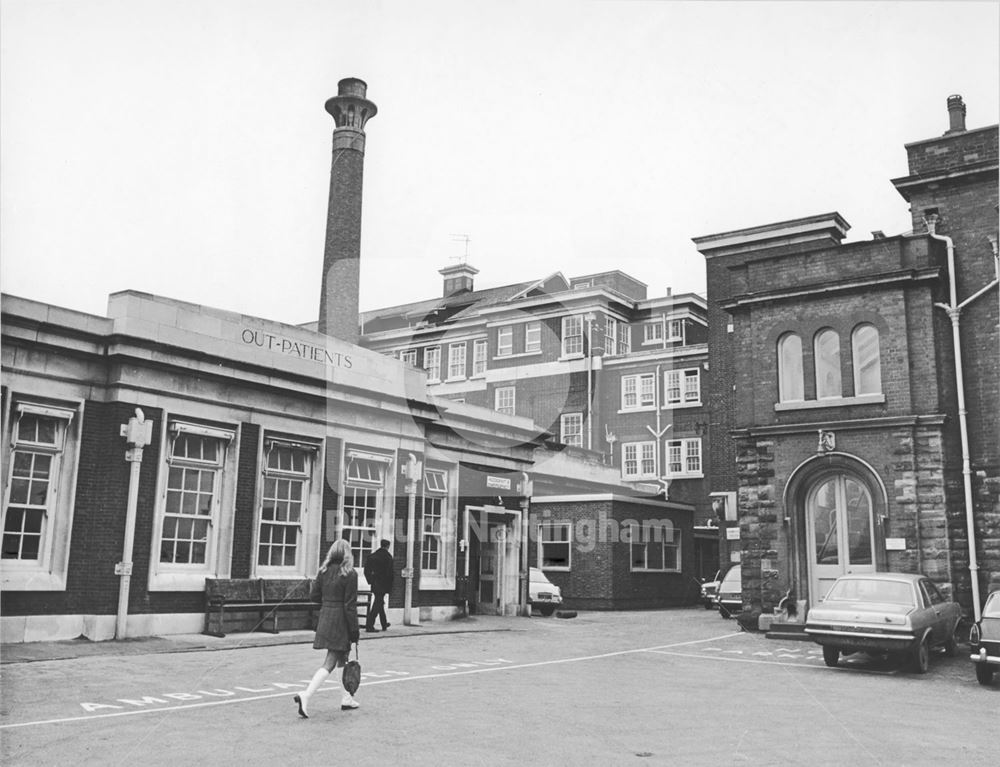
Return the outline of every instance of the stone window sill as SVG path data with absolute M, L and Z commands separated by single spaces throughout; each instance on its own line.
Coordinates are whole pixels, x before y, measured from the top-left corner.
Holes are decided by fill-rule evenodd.
M 815 400 L 792 402 L 777 402 L 774 407 L 775 412 L 844 407 L 871 404 L 881 404 L 885 402 L 885 395 L 881 394 L 876 394 Z

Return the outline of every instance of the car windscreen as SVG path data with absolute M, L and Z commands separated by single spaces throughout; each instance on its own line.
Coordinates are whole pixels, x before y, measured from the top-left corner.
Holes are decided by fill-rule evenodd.
M 826 598 L 827 601 L 854 601 L 915 606 L 914 593 L 911 584 L 905 582 L 874 579 L 852 579 L 838 581 L 830 591 Z
M 1000 618 L 1000 592 L 995 592 L 988 598 L 982 613 L 983 617 Z
M 741 566 L 734 566 L 726 574 L 720 584 L 719 591 L 741 591 Z

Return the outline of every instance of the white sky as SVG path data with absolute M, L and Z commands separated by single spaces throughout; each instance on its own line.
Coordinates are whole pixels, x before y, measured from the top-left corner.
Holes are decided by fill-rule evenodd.
M 2 0 L 0 16 L 0 284 L 4 292 L 104 315 L 108 293 L 130 288 L 292 323 L 314 320 L 318 312 L 333 123 L 322 107 L 342 77 L 362 77 L 380 113 L 367 124 L 360 308 L 370 309 L 439 295 L 442 269 L 465 251 L 450 235 L 468 234 L 477 287 L 490 287 L 562 272 L 567 276 L 618 268 L 649 284 L 651 295 L 704 290 L 704 262 L 689 238 L 837 209 L 852 225 L 851 239 L 866 239 L 875 228 L 892 235 L 909 229 L 907 206 L 888 180 L 907 173 L 904 143 L 937 136 L 947 130 L 946 96 L 963 94 L 970 128 L 998 123 L 1000 24 L 997 2 L 708 3 L 704 2 L 342 2 L 338 0 Z

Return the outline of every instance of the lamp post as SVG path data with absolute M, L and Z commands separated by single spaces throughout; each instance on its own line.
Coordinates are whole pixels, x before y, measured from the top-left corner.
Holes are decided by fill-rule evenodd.
M 115 639 L 125 639 L 132 565 L 132 553 L 135 530 L 138 490 L 143 448 L 151 442 L 153 421 L 145 421 L 143 410 L 136 408 L 136 416 L 120 426 L 120 435 L 126 438 L 127 446 L 125 460 L 130 463 L 130 476 L 127 502 L 125 531 L 122 561 L 115 565 L 115 573 L 121 577 L 116 622 Z
M 403 572 L 405 586 L 404 595 L 404 625 L 414 625 L 420 621 L 413 621 L 413 607 L 412 603 L 413 595 L 414 549 L 416 505 L 416 496 L 422 476 L 422 463 L 410 452 L 408 460 L 402 470 L 407 480 L 406 487 L 408 498 L 407 530 L 406 545 L 406 565 Z
M 521 558 L 519 599 L 522 617 L 531 617 L 531 609 L 528 603 L 529 575 L 529 524 L 530 502 L 533 491 L 533 483 L 526 472 L 522 472 L 522 480 L 519 484 L 520 505 L 522 510 L 521 529 Z

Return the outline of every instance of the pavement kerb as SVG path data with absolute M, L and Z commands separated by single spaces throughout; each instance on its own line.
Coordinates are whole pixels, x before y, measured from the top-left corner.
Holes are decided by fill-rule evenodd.
M 83 637 L 77 639 L 45 642 L 5 643 L 0 648 L 0 665 L 48 661 L 71 660 L 82 658 L 247 649 L 259 647 L 313 643 L 314 632 L 310 630 L 292 630 L 274 634 L 258 632 L 228 634 L 222 638 L 201 634 L 182 634 L 119 640 L 93 641 Z M 485 632 L 516 631 L 519 623 L 516 618 L 493 616 L 478 616 L 447 621 L 429 622 L 414 626 L 393 626 L 387 631 L 370 634 L 362 632 L 361 642 L 387 640 L 406 637 Z

